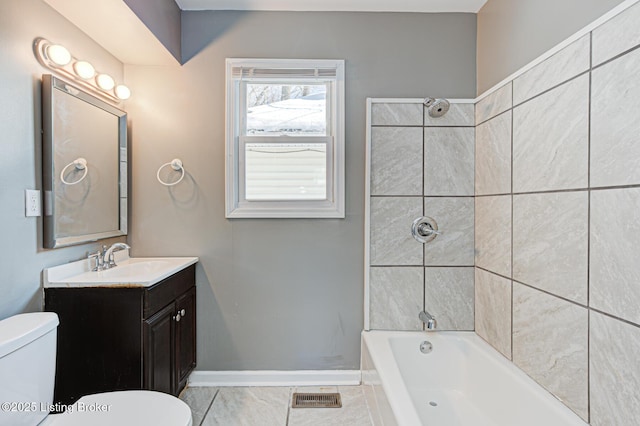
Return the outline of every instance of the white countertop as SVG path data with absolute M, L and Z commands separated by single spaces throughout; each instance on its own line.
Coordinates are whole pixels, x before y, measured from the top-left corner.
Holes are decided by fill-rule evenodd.
M 92 287 L 149 287 L 189 266 L 199 261 L 198 257 L 169 257 L 129 258 L 128 250 L 124 250 L 114 253 L 117 266 L 106 270 L 97 272 L 91 271 L 92 263 L 88 259 L 48 268 L 44 270 L 43 284 L 44 288 L 69 288 Z

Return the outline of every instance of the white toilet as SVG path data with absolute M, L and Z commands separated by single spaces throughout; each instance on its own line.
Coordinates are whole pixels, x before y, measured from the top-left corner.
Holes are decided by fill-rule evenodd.
M 57 314 L 48 312 L 15 315 L 0 322 L 0 426 L 104 426 L 118 425 L 123 426 L 192 426 L 191 411 L 185 403 L 174 396 L 154 391 L 124 391 L 101 393 L 82 397 L 63 414 L 49 415 L 50 410 L 53 406 L 53 398 L 56 358 L 56 330 L 59 323 Z

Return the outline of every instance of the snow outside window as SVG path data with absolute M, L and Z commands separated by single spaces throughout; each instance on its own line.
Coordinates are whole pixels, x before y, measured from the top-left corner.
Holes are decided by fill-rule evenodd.
M 226 216 L 230 218 L 287 217 L 313 218 L 318 217 L 344 217 L 344 60 L 280 60 L 258 59 L 227 59 L 227 108 L 226 147 L 227 157 L 226 190 Z

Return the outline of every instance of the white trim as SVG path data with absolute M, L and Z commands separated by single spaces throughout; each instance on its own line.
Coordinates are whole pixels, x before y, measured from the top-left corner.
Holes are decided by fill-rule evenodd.
M 361 381 L 361 370 L 300 370 L 296 371 L 261 370 L 257 371 L 195 371 L 189 376 L 188 386 L 200 387 L 247 386 L 344 386 L 359 385 Z
M 345 82 L 345 60 L 238 58 L 226 58 L 225 127 L 225 218 L 345 218 Z M 326 100 L 332 105 L 327 108 L 330 114 L 331 134 L 326 136 L 333 136 L 333 151 L 327 151 L 327 158 L 332 161 L 332 167 L 326 170 L 333 175 L 327 177 L 327 182 L 332 186 L 327 188 L 327 201 L 312 201 L 296 200 L 273 202 L 246 202 L 239 190 L 240 182 L 239 178 L 240 158 L 238 135 L 239 133 L 235 117 L 240 115 L 242 99 L 238 99 L 238 79 L 232 76 L 233 67 L 258 67 L 278 69 L 291 68 L 336 68 L 336 77 L 320 79 L 329 83 L 332 91 Z
M 422 104 L 424 103 L 425 98 L 367 98 L 367 101 L 371 100 L 371 103 L 386 103 L 391 104 L 396 103 L 405 104 L 409 104 L 413 103 Z M 475 103 L 477 100 L 470 98 L 456 98 L 452 99 L 446 98 L 452 104 L 466 104 Z
M 635 4 L 640 0 L 626 0 L 615 7 L 600 17 L 550 49 L 510 75 L 475 98 L 476 103 L 488 96 L 502 87 L 536 66 L 595 29 Z
M 365 201 L 364 224 L 364 331 L 370 330 L 370 239 L 370 204 L 371 152 L 371 112 L 374 98 L 366 98 L 366 133 L 365 156 Z
M 324 11 L 375 12 L 442 13 L 477 13 L 488 0 L 347 0 L 307 0 L 303 1 L 291 0 L 256 0 L 248 1 L 226 0 L 175 0 L 181 10 L 248 10 L 271 11 Z

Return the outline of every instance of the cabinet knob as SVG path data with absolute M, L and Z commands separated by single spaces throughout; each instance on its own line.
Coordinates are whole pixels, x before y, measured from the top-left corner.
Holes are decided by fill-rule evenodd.
M 181 318 L 181 314 L 179 312 L 175 317 L 175 321 L 178 322 L 180 322 Z
M 182 316 L 184 317 L 186 313 L 186 310 L 184 309 L 183 308 L 180 312 L 181 316 Z

